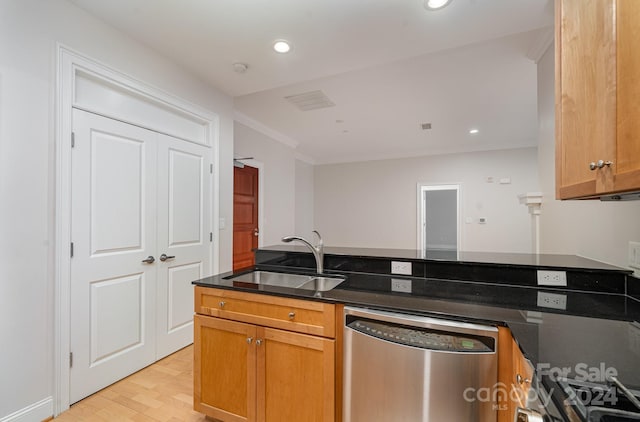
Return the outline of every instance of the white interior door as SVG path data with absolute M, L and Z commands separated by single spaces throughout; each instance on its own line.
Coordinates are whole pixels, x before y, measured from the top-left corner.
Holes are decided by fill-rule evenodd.
M 75 402 L 193 342 L 193 281 L 211 273 L 210 212 L 210 148 L 83 111 L 73 110 L 75 145 L 72 154 L 72 238 L 74 249 L 71 265 L 70 349 L 73 354 L 73 365 L 70 372 L 70 403 Z
M 70 403 L 74 402 L 153 362 L 155 357 L 156 286 L 155 281 L 157 264 L 143 262 L 148 256 L 156 254 L 156 161 L 157 135 L 153 132 L 75 109 L 73 115 L 75 143 L 72 153 L 72 229 L 73 255 L 71 262 L 70 350 L 73 354 L 73 363 L 70 372 Z
M 210 274 L 211 259 L 210 254 L 210 198 L 210 149 L 206 147 L 159 134 L 158 171 L 158 252 L 160 259 L 158 263 L 157 292 L 157 360 L 193 342 L 193 290 L 192 281 Z

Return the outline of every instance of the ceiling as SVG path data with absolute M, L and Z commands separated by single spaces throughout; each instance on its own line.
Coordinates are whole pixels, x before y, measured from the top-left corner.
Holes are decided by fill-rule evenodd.
M 116 28 L 165 55 L 205 81 L 235 98 L 236 120 L 295 148 L 300 157 L 314 163 L 330 163 L 533 146 L 537 144 L 536 58 L 552 40 L 553 0 L 455 0 L 440 11 L 427 11 L 420 0 L 72 0 L 75 4 Z M 322 91 L 336 106 L 301 112 L 283 97 L 318 90 Z M 275 39 L 287 39 L 293 46 L 288 54 L 276 54 L 271 47 Z M 238 61 L 249 66 L 245 73 L 235 73 L 232 65 Z M 432 130 L 422 130 L 421 123 L 432 123 Z M 468 133 L 471 127 L 480 130 L 475 136 Z

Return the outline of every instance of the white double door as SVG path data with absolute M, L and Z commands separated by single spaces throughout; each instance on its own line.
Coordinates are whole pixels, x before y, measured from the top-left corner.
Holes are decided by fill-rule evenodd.
M 70 403 L 75 402 L 191 343 L 193 338 L 193 281 L 210 274 L 210 152 L 209 148 L 80 110 L 73 109 L 74 146 L 72 150 L 72 229 L 73 255 L 71 259 L 70 346 L 73 361 L 70 372 Z

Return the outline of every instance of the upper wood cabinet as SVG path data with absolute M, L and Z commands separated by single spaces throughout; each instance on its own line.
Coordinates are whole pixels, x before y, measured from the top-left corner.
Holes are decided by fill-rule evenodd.
M 640 76 L 640 54 L 637 50 L 637 41 L 640 37 L 640 0 L 556 0 L 556 196 L 560 199 L 585 198 L 640 190 Z

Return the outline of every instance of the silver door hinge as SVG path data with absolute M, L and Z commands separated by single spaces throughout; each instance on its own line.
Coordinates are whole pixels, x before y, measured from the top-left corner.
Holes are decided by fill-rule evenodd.
M 213 164 L 210 164 L 210 174 L 213 174 Z
M 213 240 L 213 234 L 214 233 L 210 232 L 210 242 L 214 241 Z
M 73 257 L 74 255 L 74 244 L 72 241 L 70 244 L 70 257 Z
M 74 148 L 75 146 L 75 134 L 73 131 L 71 134 L 71 148 Z
M 69 367 L 72 368 L 73 364 L 73 354 L 74 353 L 70 352 L 69 357 Z

